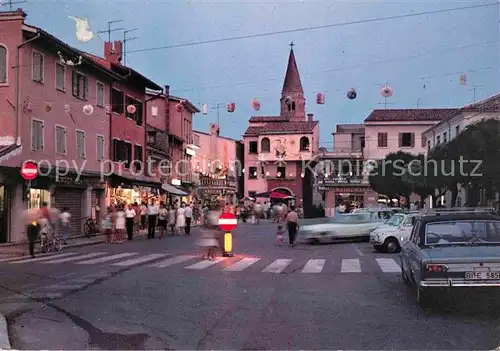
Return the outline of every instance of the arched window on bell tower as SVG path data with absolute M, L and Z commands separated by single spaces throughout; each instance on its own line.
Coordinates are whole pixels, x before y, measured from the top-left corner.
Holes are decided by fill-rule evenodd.
M 288 112 L 295 111 L 296 107 L 295 102 L 293 101 L 289 104 L 288 105 Z
M 293 111 L 295 111 L 295 102 L 293 101 L 291 105 L 292 112 Z

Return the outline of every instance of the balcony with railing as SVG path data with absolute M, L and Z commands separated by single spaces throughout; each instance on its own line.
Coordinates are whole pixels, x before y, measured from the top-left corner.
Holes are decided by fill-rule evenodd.
M 200 187 L 213 188 L 229 188 L 236 189 L 237 185 L 236 178 L 232 176 L 225 176 L 221 177 L 199 174 L 198 173 Z
M 363 149 L 361 148 L 352 148 L 348 147 L 346 148 L 336 148 L 335 147 L 333 151 L 328 151 L 321 153 L 321 157 L 324 158 L 347 158 L 345 159 L 362 158 L 363 156 Z

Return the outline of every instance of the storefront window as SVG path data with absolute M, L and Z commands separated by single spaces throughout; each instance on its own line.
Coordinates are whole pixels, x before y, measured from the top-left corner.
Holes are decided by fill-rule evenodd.
M 43 203 L 46 202 L 50 207 L 50 193 L 48 190 L 38 189 L 30 189 L 30 198 L 28 206 L 29 209 L 37 209 L 41 208 Z

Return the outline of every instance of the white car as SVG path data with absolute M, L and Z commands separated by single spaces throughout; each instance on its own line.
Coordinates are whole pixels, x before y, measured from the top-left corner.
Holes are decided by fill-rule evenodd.
M 368 239 L 371 232 L 376 228 L 384 223 L 384 221 L 391 217 L 393 213 L 387 210 L 376 210 L 370 211 L 339 215 L 331 219 L 328 223 L 309 225 L 300 228 L 301 237 L 308 243 L 323 243 L 334 242 L 340 239 Z
M 370 233 L 370 242 L 378 252 L 385 252 L 392 253 L 399 252 L 401 248 L 401 237 L 408 238 L 410 235 L 415 219 L 419 215 L 418 213 L 406 214 L 399 213 L 390 218 L 384 225 L 380 226 Z

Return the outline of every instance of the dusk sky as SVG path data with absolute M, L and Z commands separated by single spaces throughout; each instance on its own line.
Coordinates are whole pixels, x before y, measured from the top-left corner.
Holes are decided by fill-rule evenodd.
M 127 55 L 127 64 L 161 85 L 171 85 L 171 94 L 187 98 L 200 107 L 205 102 L 212 108 L 218 103 L 236 102 L 236 111 L 230 115 L 225 108 L 220 110 L 222 135 L 239 139 L 246 128 L 250 115 L 279 115 L 279 102 L 291 40 L 295 43 L 294 49 L 307 101 L 306 109 L 320 121 L 320 146 L 331 149 L 334 126 L 341 123 L 361 123 L 371 110 L 384 108 L 380 87 L 388 81 L 395 93 L 388 101 L 388 108 L 414 108 L 418 105 L 425 108 L 459 106 L 473 102 L 476 84 L 476 101 L 500 92 L 499 6 L 496 1 L 494 6 L 411 17 L 215 43 L 150 51 L 132 52 Z M 104 35 L 87 43 L 78 42 L 75 35 L 75 22 L 67 16 L 87 17 L 93 32 L 105 29 L 109 20 L 124 20 L 113 28 L 139 29 L 130 34 L 139 38 L 128 43 L 127 49 L 131 51 L 208 40 L 355 21 L 488 3 L 493 1 L 341 1 L 103 1 L 82 0 L 63 1 L 32 0 L 21 6 L 28 14 L 27 23 L 39 26 L 76 48 L 103 56 Z M 208 131 L 208 122 L 216 122 L 216 111 L 211 109 L 208 115 L 197 114 L 194 125 L 197 130 Z M 261 100 L 261 111 L 254 112 L 250 104 L 253 97 Z M 349 101 L 345 94 L 350 87 L 357 89 L 358 97 Z M 316 105 L 316 92 L 323 92 L 326 98 L 325 105 Z M 460 73 L 467 73 L 467 86 L 460 85 Z M 112 40 L 123 39 L 123 32 L 112 32 Z

